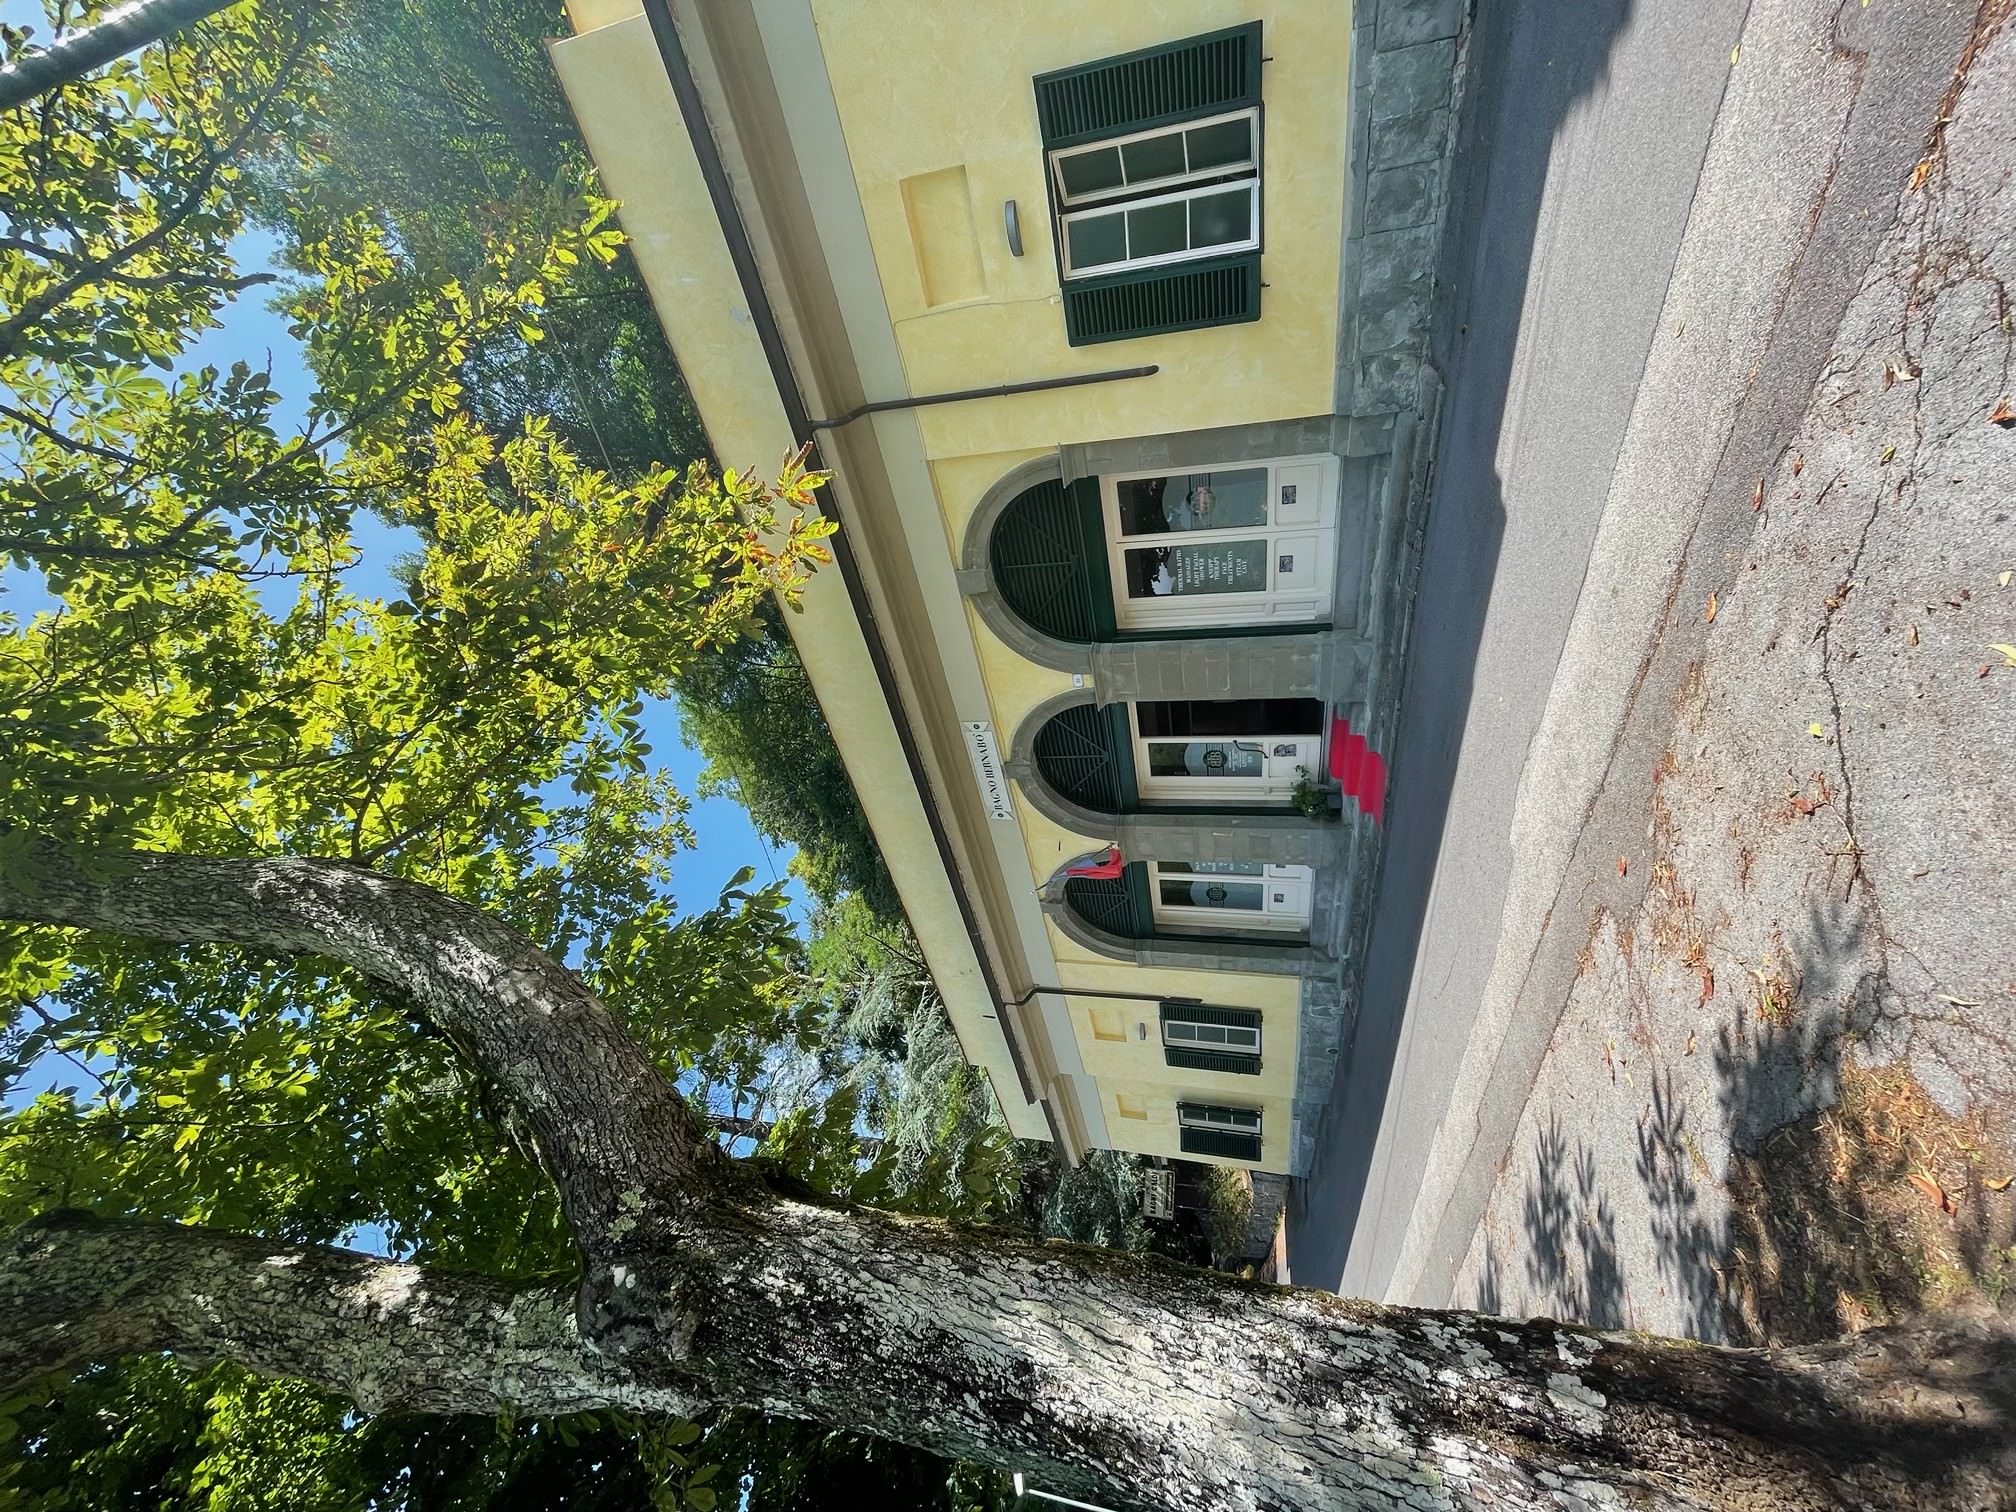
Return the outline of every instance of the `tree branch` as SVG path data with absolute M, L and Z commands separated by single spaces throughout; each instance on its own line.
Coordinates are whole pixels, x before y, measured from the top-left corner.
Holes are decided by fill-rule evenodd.
M 21 862 L 0 871 L 0 918 L 94 929 L 172 943 L 230 943 L 281 954 L 331 956 L 407 997 L 519 1108 L 578 1237 L 588 1246 L 611 1232 L 630 1233 L 644 1192 L 669 1216 L 682 1195 L 711 1196 L 733 1181 L 736 1168 L 668 1080 L 580 980 L 498 919 L 422 885 L 333 861 L 300 858 L 234 859 L 128 852 L 78 851 L 37 839 Z
M 256 1372 L 304 1380 L 341 1393 L 365 1409 L 492 1414 L 503 1408 L 557 1414 L 622 1403 L 635 1410 L 690 1415 L 695 1403 L 669 1390 L 641 1387 L 583 1340 L 574 1317 L 573 1286 L 561 1281 L 518 1282 L 450 1273 L 329 1247 L 277 1245 L 255 1238 L 173 1225 L 115 1221 L 67 1210 L 42 1217 L 15 1231 L 0 1248 L 0 1392 L 42 1374 L 130 1354 L 169 1351 L 192 1365 L 228 1359 Z

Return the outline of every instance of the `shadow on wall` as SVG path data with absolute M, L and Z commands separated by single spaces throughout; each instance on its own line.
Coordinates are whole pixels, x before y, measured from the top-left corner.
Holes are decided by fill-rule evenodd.
M 1505 527 L 1502 481 L 1492 466 L 1503 417 L 1553 140 L 1576 106 L 1607 74 L 1612 47 L 1632 14 L 1633 0 L 1590 0 L 1574 7 L 1573 25 L 1513 26 L 1517 8 L 1507 0 L 1477 0 L 1468 56 L 1473 77 L 1457 144 L 1434 320 L 1435 360 L 1450 381 L 1434 472 L 1492 478 L 1491 486 L 1441 491 L 1426 523 L 1399 727 L 1388 765 L 1394 773 L 1377 904 L 1361 982 L 1358 1024 L 1327 1109 L 1316 1165 L 1291 1200 L 1289 1269 L 1297 1284 L 1338 1289 L 1362 1201 L 1394 1061 L 1454 780 L 1485 618 Z M 1449 344 L 1464 326 L 1460 355 L 1452 357 Z M 1311 1207 L 1307 1194 L 1320 1185 L 1322 1203 Z

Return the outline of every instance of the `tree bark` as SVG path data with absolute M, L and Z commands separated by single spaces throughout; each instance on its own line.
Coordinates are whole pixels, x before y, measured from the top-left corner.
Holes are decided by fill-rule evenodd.
M 1249 1283 L 1141 1257 L 804 1200 L 721 1158 L 706 1130 L 580 983 L 493 919 L 423 888 L 334 863 L 121 856 L 81 864 L 47 847 L 0 884 L 0 917 L 334 956 L 408 992 L 523 1108 L 575 1222 L 584 1273 L 571 1312 L 562 1293 L 173 1228 L 44 1220 L 20 1233 L 0 1267 L 0 1382 L 127 1351 L 169 1349 L 309 1378 L 383 1409 L 707 1402 L 758 1407 L 1029 1472 L 1035 1483 L 1114 1505 L 1290 1512 L 1357 1508 L 1974 1509 L 2016 1506 L 2016 1338 L 1985 1323 L 1875 1332 L 1816 1349 L 1736 1351 L 1556 1325 L 1404 1310 Z
M 0 110 L 10 109 L 75 80 L 123 56 L 161 40 L 237 2 L 233 0 L 134 0 L 107 13 L 95 25 L 63 35 L 47 48 L 23 56 L 0 68 Z

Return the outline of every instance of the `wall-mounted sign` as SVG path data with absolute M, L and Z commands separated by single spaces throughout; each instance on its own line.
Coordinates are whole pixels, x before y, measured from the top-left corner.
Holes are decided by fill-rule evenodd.
M 1007 782 L 1003 774 L 995 737 L 990 723 L 982 721 L 965 721 L 962 727 L 984 806 L 990 818 L 1013 821 L 1014 812 Z

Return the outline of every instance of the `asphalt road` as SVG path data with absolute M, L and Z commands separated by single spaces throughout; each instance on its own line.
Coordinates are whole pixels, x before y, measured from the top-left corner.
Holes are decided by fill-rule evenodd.
M 1341 1067 L 1313 1171 L 1292 1200 L 1286 1235 L 1294 1282 L 1380 1298 L 1390 1280 L 1426 1159 L 1493 961 L 1512 859 L 1508 830 L 1530 743 L 1549 694 L 1749 0 L 1478 0 L 1468 114 L 1458 148 L 1436 341 L 1447 389 L 1388 818 L 1387 856 L 1354 1044 Z

